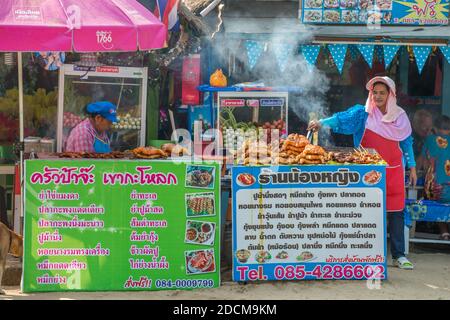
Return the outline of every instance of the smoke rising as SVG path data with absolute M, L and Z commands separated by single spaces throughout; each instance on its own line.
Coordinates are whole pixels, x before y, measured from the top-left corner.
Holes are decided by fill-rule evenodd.
M 305 28 L 304 32 L 292 34 L 287 32 L 286 28 L 278 27 L 274 27 L 271 33 L 265 37 L 257 40 L 265 43 L 265 50 L 261 55 L 257 64 L 253 70 L 249 71 L 247 54 L 245 44 L 245 40 L 226 40 L 226 45 L 229 50 L 223 50 L 222 43 L 221 48 L 217 48 L 216 52 L 225 55 L 222 60 L 228 62 L 231 76 L 238 82 L 244 82 L 248 81 L 260 82 L 267 86 L 277 86 L 298 87 L 300 91 L 289 95 L 289 108 L 299 119 L 301 123 L 300 128 L 290 127 L 289 131 L 301 133 L 306 135 L 306 125 L 310 119 L 310 114 L 314 113 L 319 119 L 329 114 L 327 108 L 326 95 L 330 87 L 330 81 L 324 72 L 320 70 L 315 66 L 311 66 L 305 59 L 303 54 L 299 53 L 299 49 L 302 44 L 309 44 L 313 38 L 313 33 Z M 293 45 L 294 49 L 289 55 L 285 70 L 281 72 L 273 49 L 275 45 L 281 43 L 289 43 Z M 243 66 L 241 69 L 234 67 L 237 63 Z M 324 131 L 320 133 L 323 138 L 328 134 Z M 283 21 L 283 17 L 273 19 L 279 21 Z M 226 22 L 226 25 L 230 26 L 230 22 Z M 322 139 L 321 140 L 328 141 L 329 139 Z

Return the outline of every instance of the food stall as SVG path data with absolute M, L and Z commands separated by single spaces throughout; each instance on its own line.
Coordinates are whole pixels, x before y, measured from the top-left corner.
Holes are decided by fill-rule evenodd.
M 220 169 L 219 161 L 193 162 L 188 148 L 170 142 L 157 147 L 145 146 L 145 109 L 147 69 L 109 66 L 85 67 L 65 64 L 60 73 L 60 87 L 58 114 L 58 153 L 39 153 L 39 159 L 25 161 L 25 217 L 24 292 L 83 291 L 113 291 L 172 290 L 219 287 L 220 283 L 221 226 Z M 83 107 L 93 99 L 114 101 L 118 106 L 118 123 L 114 125 L 112 143 L 113 151 L 109 153 L 81 152 L 65 152 L 62 143 L 72 128 L 82 120 Z
M 232 250 L 233 258 L 233 280 L 240 282 L 267 280 L 369 279 L 382 280 L 387 279 L 386 247 L 385 171 L 386 163 L 373 149 L 331 148 L 327 150 L 310 142 L 305 136 L 290 133 L 287 138 L 268 142 L 256 139 L 245 141 L 241 149 L 237 152 L 231 176 L 233 216 Z
M 218 286 L 220 279 L 219 222 L 217 213 L 220 207 L 218 163 L 193 162 L 179 157 L 187 152 L 182 146 L 167 145 L 160 148 L 144 147 L 146 70 L 96 66 L 94 71 L 67 65 L 61 73 L 63 83 L 60 87 L 59 105 L 58 152 L 63 150 L 63 138 L 77 120 L 83 105 L 76 100 L 91 92 L 91 98 L 113 99 L 118 105 L 121 118 L 115 137 L 116 151 L 108 154 L 82 153 L 60 153 L 26 161 L 20 173 L 23 177 L 24 225 L 24 259 L 22 288 L 24 292 L 59 291 L 149 290 L 207 288 Z M 2 51 L 29 52 L 70 52 L 147 51 L 163 47 L 167 36 L 167 27 L 136 1 L 104 2 L 79 2 L 77 28 L 67 18 L 73 14 L 73 7 L 56 0 L 42 2 L 29 10 L 19 1 L 7 2 L 4 12 L 20 13 L 3 16 L 0 22 L 0 30 L 10 36 L 1 43 Z M 19 79 L 20 141 L 24 140 L 22 58 L 19 53 Z M 30 139 L 30 144 L 38 144 L 37 139 Z M 75 113 L 69 116 L 64 119 L 64 112 Z M 30 17 L 36 23 L 30 24 Z
M 216 91 L 214 120 L 222 135 L 223 152 L 233 159 L 227 162 L 230 172 L 221 179 L 231 187 L 232 237 L 231 255 L 233 280 L 238 282 L 276 280 L 361 279 L 387 280 L 385 185 L 386 163 L 374 150 L 332 147 L 324 148 L 318 145 L 317 135 L 306 136 L 288 132 L 288 97 L 291 90 L 275 90 L 271 88 L 252 88 L 238 86 L 208 89 L 203 85 L 203 90 Z M 225 249 L 223 256 L 229 256 Z

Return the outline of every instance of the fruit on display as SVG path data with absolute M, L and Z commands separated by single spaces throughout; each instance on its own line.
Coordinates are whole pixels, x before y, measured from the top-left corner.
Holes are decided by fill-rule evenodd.
M 88 96 L 84 96 L 77 91 L 74 86 L 67 82 L 64 89 L 64 111 L 69 112 L 80 115 L 84 113 L 84 107 L 92 102 L 92 97 Z
M 227 85 L 227 79 L 225 75 L 223 73 L 221 69 L 217 69 L 210 77 L 210 85 L 214 87 L 226 87 Z
M 132 117 L 131 114 L 128 113 L 124 115 L 118 115 L 117 118 L 118 122 L 113 124 L 113 129 L 120 130 L 140 130 L 141 128 L 141 118 L 136 117 Z
M 49 133 L 47 128 L 54 128 L 57 117 L 57 92 L 53 91 L 47 93 L 45 89 L 38 89 L 32 94 L 24 94 L 24 124 L 26 135 L 37 135 L 42 136 Z M 12 141 L 18 133 L 19 127 L 19 91 L 16 89 L 8 89 L 0 99 L 0 111 L 3 115 L 0 120 L 0 140 L 6 139 Z
M 79 116 L 74 114 L 70 112 L 64 112 L 63 117 L 63 123 L 64 127 L 68 128 L 72 128 L 76 126 L 82 121 L 84 120 L 84 117 Z
M 10 116 L 14 118 L 18 118 L 19 114 L 19 93 L 17 89 L 8 89 L 10 90 L 6 90 L 5 95 L 1 97 L 0 98 L 0 109 L 2 113 L 6 116 Z
M 270 122 L 266 122 L 262 125 L 263 129 L 268 129 L 268 130 L 272 129 L 277 129 L 281 131 L 285 130 L 285 122 L 281 119 L 279 120 L 274 120 L 271 124 Z
M 0 142 L 6 141 L 9 142 L 14 141 L 14 140 L 17 134 L 18 136 L 19 126 L 19 122 L 17 118 L 10 116 L 6 113 L 0 112 Z
M 29 128 L 33 128 L 34 132 L 30 133 L 30 135 L 37 135 L 41 136 L 44 134 L 38 129 L 44 127 L 54 127 L 56 123 L 57 119 L 57 102 L 58 96 L 56 91 L 52 91 L 47 93 L 45 89 L 37 89 L 34 95 L 25 95 L 24 98 L 25 118 L 24 119 L 25 123 L 25 127 Z
M 52 124 L 56 121 L 57 107 L 57 93 L 54 91 L 47 93 L 45 89 L 37 89 L 33 95 L 24 95 L 24 99 L 25 115 L 24 114 L 25 127 L 35 127 L 36 122 L 42 121 L 44 123 Z M 17 89 L 11 89 L 6 91 L 5 95 L 0 98 L 0 108 L 1 112 L 14 118 L 19 116 L 19 93 Z
M 285 122 L 281 119 L 277 120 L 274 120 L 271 124 L 270 122 L 266 122 L 262 127 L 267 132 L 267 136 L 266 138 L 268 142 L 272 142 L 272 134 L 274 134 L 276 140 L 278 136 L 278 139 L 282 136 L 286 134 L 286 126 Z

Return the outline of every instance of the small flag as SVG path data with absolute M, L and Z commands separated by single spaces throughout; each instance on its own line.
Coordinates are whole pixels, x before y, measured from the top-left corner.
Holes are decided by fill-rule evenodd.
M 441 46 L 439 48 L 442 53 L 449 63 L 450 63 L 450 47 L 446 46 L 447 47 Z
M 385 69 L 389 69 L 388 68 L 399 50 L 400 46 L 396 45 L 384 45 L 383 47 L 384 55 Z
M 346 44 L 329 44 L 327 46 L 337 67 L 340 74 L 342 74 L 348 45 Z
M 281 72 L 284 72 L 285 69 L 290 56 L 293 53 L 294 45 L 287 43 L 276 43 L 273 45 L 273 49 Z
M 251 40 L 247 40 L 245 43 L 246 48 L 247 52 L 249 66 L 250 70 L 254 68 L 256 65 L 264 49 L 265 45 L 265 43 L 263 42 Z
M 179 19 L 178 14 L 179 0 L 156 0 L 157 4 L 155 10 L 154 15 L 162 21 L 167 27 L 169 31 L 179 31 Z
M 312 67 L 316 64 L 318 56 L 320 52 L 321 46 L 319 45 L 303 45 L 302 48 L 302 52 L 305 59 L 309 65 L 311 67 Z
M 373 65 L 374 47 L 375 49 L 374 45 L 358 44 L 357 47 L 367 63 L 371 69 Z
M 420 75 L 421 73 L 430 53 L 431 53 L 432 47 L 430 46 L 413 46 L 413 50 L 415 57 L 416 62 L 418 69 Z

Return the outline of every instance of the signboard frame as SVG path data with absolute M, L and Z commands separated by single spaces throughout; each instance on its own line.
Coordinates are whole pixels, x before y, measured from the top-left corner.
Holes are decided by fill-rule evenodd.
M 319 166 L 296 166 L 256 167 L 234 166 L 232 170 L 232 185 L 233 209 L 232 214 L 233 236 L 232 240 L 233 268 L 233 281 L 242 282 L 250 281 L 285 280 L 365 280 L 370 279 L 387 280 L 386 202 L 385 187 L 385 165 L 351 165 L 347 166 L 321 165 Z M 329 250 L 335 255 L 328 261 L 316 260 L 316 255 L 320 256 L 324 254 L 311 250 L 314 254 L 310 261 L 293 261 L 292 251 L 298 253 L 308 250 L 302 249 L 301 242 L 305 243 L 306 240 L 297 241 L 281 240 L 279 235 L 275 238 L 267 237 L 276 234 L 277 230 L 267 228 L 263 238 L 270 240 L 260 242 L 264 247 L 252 250 L 245 246 L 248 242 L 238 240 L 238 232 L 242 233 L 243 221 L 258 222 L 260 226 L 272 223 L 294 223 L 292 219 L 280 218 L 275 217 L 271 220 L 262 218 L 258 220 L 260 216 L 266 214 L 263 208 L 255 218 L 255 209 L 249 209 L 238 213 L 237 204 L 239 197 L 238 192 L 245 190 L 251 190 L 261 195 L 258 205 L 264 206 L 272 202 L 265 200 L 263 194 L 277 189 L 285 191 L 288 187 L 290 191 L 311 192 L 315 190 L 346 190 L 354 188 L 374 190 L 379 189 L 378 200 L 381 205 L 381 209 L 376 209 L 378 214 L 377 221 L 383 225 L 377 224 L 375 231 L 378 236 L 375 243 L 377 250 L 383 250 L 367 259 L 354 255 L 356 249 L 342 249 L 342 255 L 337 257 L 333 248 Z M 274 186 L 270 181 L 266 186 L 259 183 L 261 174 L 289 173 L 296 169 L 299 173 L 336 173 L 340 170 L 359 173 L 359 181 L 347 186 L 334 186 L 330 183 L 282 183 Z M 381 176 L 375 185 L 369 186 L 362 182 L 363 176 L 372 171 L 381 172 Z M 244 186 L 238 182 L 239 174 L 250 173 L 255 178 L 252 185 Z M 280 248 L 270 251 L 269 246 L 273 239 L 273 243 L 299 244 L 299 249 L 291 250 L 292 247 Z M 249 225 L 245 235 L 257 235 L 255 243 L 261 239 L 256 229 L 249 232 L 251 225 Z M 257 256 L 260 251 L 266 251 L 267 261 L 258 261 Z M 246 192 L 243 196 L 246 205 L 255 203 Z M 237 214 L 247 214 L 251 218 L 238 219 Z M 248 252 L 243 251 L 244 256 L 239 261 L 238 254 L 242 250 L 247 250 Z M 289 257 L 279 257 L 279 253 L 284 251 Z M 331 218 L 320 221 L 325 222 L 330 221 L 334 223 L 336 219 Z M 313 220 L 308 216 L 305 220 L 305 225 Z M 346 275 L 339 276 L 336 271 L 346 272 Z M 284 213 L 283 209 L 278 209 L 277 214 Z M 325 240 L 318 239 L 321 244 L 325 244 Z M 276 214 L 272 211 L 267 210 L 268 214 Z M 286 203 L 296 201 L 287 199 Z M 303 213 L 309 211 L 305 209 Z

